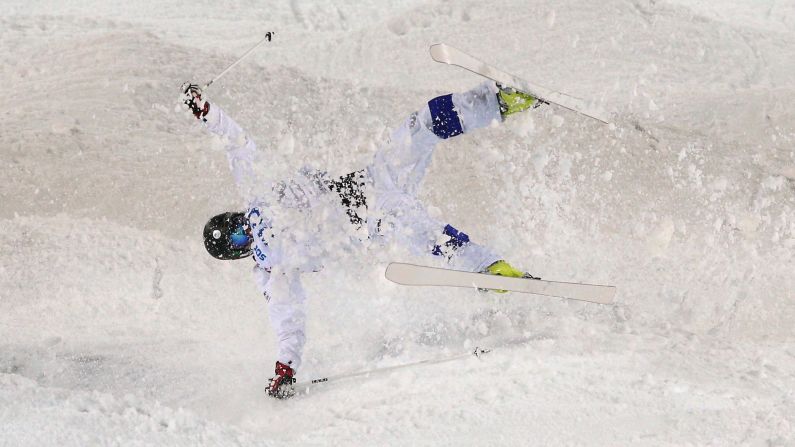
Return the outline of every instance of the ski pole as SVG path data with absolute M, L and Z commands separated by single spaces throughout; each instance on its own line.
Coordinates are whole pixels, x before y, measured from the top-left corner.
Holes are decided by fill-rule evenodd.
M 220 78 L 239 63 L 250 54 L 263 43 L 266 41 L 271 42 L 272 36 L 276 32 L 270 32 L 270 31 L 266 33 L 264 38 L 251 48 L 247 51 L 239 58 L 219 74 L 203 86 L 202 90 L 205 90 L 217 80 Z
M 467 357 L 473 355 L 478 358 L 482 355 L 488 354 L 492 350 L 476 347 L 474 350 L 463 354 L 433 359 L 429 359 L 416 362 L 369 370 L 326 377 L 317 378 L 307 382 L 299 383 L 295 385 L 295 391 L 300 392 L 307 391 L 312 385 L 331 382 L 362 376 L 379 373 L 383 373 L 400 369 L 422 365 L 443 363 Z

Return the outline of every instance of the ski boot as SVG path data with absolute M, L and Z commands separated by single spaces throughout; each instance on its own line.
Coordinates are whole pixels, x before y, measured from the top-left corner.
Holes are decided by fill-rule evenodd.
M 501 114 L 503 118 L 512 114 L 524 111 L 530 108 L 536 108 L 543 104 L 548 104 L 544 101 L 536 98 L 531 95 L 501 84 L 497 83 L 498 91 L 497 96 Z
M 531 279 L 540 279 L 540 277 L 536 277 L 526 272 L 521 271 L 512 266 L 504 260 L 499 260 L 486 267 L 481 273 L 501 276 Z M 497 289 L 478 289 L 481 291 L 493 291 L 497 293 L 507 293 L 507 290 Z

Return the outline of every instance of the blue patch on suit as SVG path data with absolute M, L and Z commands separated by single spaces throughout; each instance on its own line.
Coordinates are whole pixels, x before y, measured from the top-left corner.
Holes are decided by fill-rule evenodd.
M 251 219 L 256 216 L 256 217 L 260 217 L 261 215 L 260 211 L 256 208 L 250 208 L 247 218 L 250 219 Z
M 454 107 L 452 99 L 452 94 L 436 97 L 428 102 L 428 106 L 431 114 L 432 119 L 433 131 L 439 138 L 446 139 L 463 133 L 463 131 L 458 114 Z
M 257 258 L 261 261 L 265 261 L 266 257 L 267 257 L 258 246 L 254 246 L 254 251 L 256 259 Z
M 444 227 L 443 232 L 444 235 L 449 236 L 449 240 L 442 245 L 435 245 L 432 251 L 432 255 L 451 257 L 457 249 L 468 244 L 470 240 L 468 235 L 459 231 L 450 225 L 449 224 Z

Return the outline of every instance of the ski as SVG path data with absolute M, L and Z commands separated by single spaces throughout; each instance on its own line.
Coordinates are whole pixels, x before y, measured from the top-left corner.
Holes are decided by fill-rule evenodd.
M 545 102 L 551 103 L 607 124 L 610 122 L 600 113 L 590 109 L 582 99 L 529 83 L 525 80 L 500 70 L 454 47 L 442 43 L 430 45 L 430 56 L 437 62 L 458 66 L 479 75 L 493 80 L 503 85 L 510 86 L 527 93 Z
M 491 350 L 477 347 L 472 351 L 461 354 L 451 356 L 425 360 L 416 362 L 356 372 L 314 379 L 308 382 L 297 383 L 294 387 L 295 393 L 310 393 L 314 386 L 348 379 L 356 377 L 369 376 L 375 374 L 380 374 L 397 370 L 423 365 L 436 364 L 448 362 L 472 356 L 479 358 L 484 355 L 491 352 Z
M 615 286 L 560 282 L 522 278 L 516 278 L 479 273 L 461 271 L 402 263 L 390 263 L 387 267 L 385 275 L 388 280 L 402 285 L 421 286 L 444 286 L 502 290 L 563 298 L 602 304 L 609 304 L 613 302 L 616 291 Z

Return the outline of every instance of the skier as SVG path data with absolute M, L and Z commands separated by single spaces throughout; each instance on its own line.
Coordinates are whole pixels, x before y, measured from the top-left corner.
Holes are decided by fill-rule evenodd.
M 239 125 L 215 104 L 210 105 L 197 85 L 185 82 L 180 100 L 211 133 L 222 137 L 233 176 L 246 202 L 246 211 L 227 212 L 211 217 L 204 229 L 204 243 L 209 254 L 218 259 L 229 260 L 253 257 L 255 281 L 268 302 L 269 318 L 276 333 L 278 348 L 275 374 L 266 390 L 271 397 L 284 398 L 292 396 L 296 372 L 300 367 L 305 338 L 306 296 L 301 284 L 301 273 L 317 272 L 329 263 L 329 250 L 323 250 L 324 235 L 291 234 L 292 221 L 279 221 L 278 216 L 301 220 L 312 207 L 325 206 L 333 199 L 342 219 L 334 224 L 334 232 L 354 230 L 352 239 L 379 244 L 394 240 L 407 245 L 413 252 L 442 257 L 452 266 L 459 269 L 515 277 L 533 277 L 512 266 L 487 247 L 472 242 L 467 234 L 430 217 L 416 194 L 438 142 L 502 121 L 509 115 L 543 104 L 527 93 L 489 82 L 463 93 L 443 95 L 430 100 L 420 111 L 412 113 L 377 150 L 371 163 L 363 169 L 338 177 L 331 177 L 326 172 L 305 168 L 289 181 L 270 182 L 257 178 L 254 168 L 259 155 L 254 142 Z

